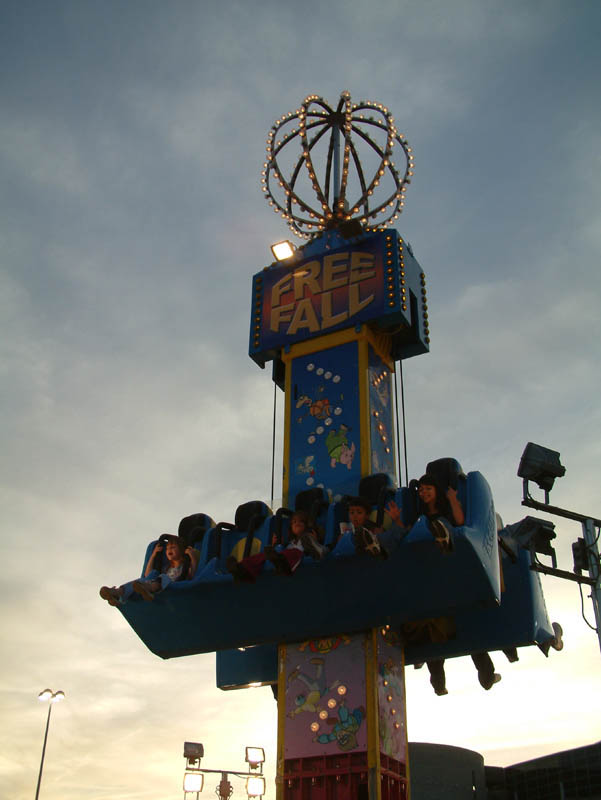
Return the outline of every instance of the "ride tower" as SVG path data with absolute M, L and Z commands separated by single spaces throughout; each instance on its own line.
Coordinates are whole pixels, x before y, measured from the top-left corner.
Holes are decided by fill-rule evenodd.
M 393 394 L 394 362 L 429 350 L 429 335 L 425 276 L 406 241 L 389 226 L 402 210 L 413 171 L 413 155 L 405 136 L 399 133 L 387 107 L 369 101 L 352 103 L 348 92 L 343 92 L 335 109 L 315 94 L 306 98 L 298 110 L 277 120 L 268 136 L 262 186 L 267 199 L 294 232 L 309 242 L 253 276 L 249 355 L 262 367 L 273 361 L 273 380 L 285 393 L 283 505 L 295 509 L 301 496 L 323 497 L 334 506 L 346 495 L 359 495 L 361 480 L 376 474 L 397 486 Z M 362 798 L 392 800 L 408 796 L 408 776 L 403 651 L 387 626 L 351 634 L 334 627 L 328 637 L 280 644 L 278 651 L 278 798 Z M 287 156 L 293 144 L 301 144 L 298 158 Z M 392 156 L 399 152 L 405 164 L 399 171 Z M 373 175 L 367 178 L 363 163 L 369 163 Z M 360 604 L 362 588 L 359 581 L 355 591 Z
M 408 797 L 408 776 L 404 665 L 500 651 L 515 662 L 518 647 L 538 645 L 545 654 L 562 646 L 548 617 L 538 573 L 549 570 L 538 563 L 538 553 L 553 556 L 551 524 L 531 517 L 502 528 L 488 483 L 479 471 L 464 473 L 457 459 L 443 458 L 426 465 L 426 473 L 445 467 L 445 486 L 455 489 L 465 512 L 465 523 L 452 528 L 449 549 L 439 549 L 413 490 L 397 481 L 392 393 L 396 363 L 429 350 L 429 334 L 425 276 L 405 239 L 387 225 L 398 218 L 413 171 L 412 151 L 385 106 L 364 101 L 354 105 L 345 91 L 335 109 L 316 96 L 307 97 L 298 110 L 279 119 L 269 133 L 262 186 L 270 204 L 306 242 L 253 276 L 249 356 L 263 368 L 271 360 L 273 381 L 285 392 L 283 507 L 274 512 L 260 499 L 238 505 L 233 523 L 215 522 L 209 513 L 195 513 L 180 520 L 179 539 L 198 550 L 198 565 L 191 578 L 171 583 L 149 603 L 136 593 L 114 605 L 151 652 L 166 659 L 216 651 L 217 685 L 224 690 L 271 684 L 278 699 L 278 799 L 395 800 Z M 375 524 L 386 527 L 385 504 L 392 498 L 402 510 L 403 538 L 384 560 L 356 549 L 343 496 L 359 494 L 369 499 Z M 310 511 L 325 534 L 326 553 L 319 559 L 305 556 L 293 577 L 282 575 L 272 560 L 274 542 L 286 546 L 292 509 Z M 236 580 L 240 563 L 261 552 L 266 557 L 256 581 Z M 141 573 L 143 579 L 157 540 L 149 543 Z M 300 157 L 287 157 L 287 146 L 300 143 Z M 406 166 L 398 170 L 392 156 L 400 150 Z

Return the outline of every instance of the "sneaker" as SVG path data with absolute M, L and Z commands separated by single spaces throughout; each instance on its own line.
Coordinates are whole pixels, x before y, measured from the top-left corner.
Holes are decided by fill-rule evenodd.
M 140 581 L 134 581 L 132 585 L 133 591 L 142 596 L 145 601 L 153 601 L 154 597 L 154 593 L 148 588 L 148 584 L 144 581 L 138 580 Z
M 556 622 L 552 622 L 552 626 L 556 636 L 551 641 L 551 647 L 557 651 L 561 651 L 564 645 L 562 637 L 563 635 L 563 630 L 560 624 Z
M 301 542 L 304 552 L 316 560 L 321 560 L 325 553 L 325 548 L 310 534 L 305 533 L 301 535 Z
M 485 690 L 491 690 L 492 686 L 501 681 L 501 675 L 497 673 L 493 673 L 492 675 L 485 675 L 479 672 L 478 674 L 478 678 L 481 685 Z
M 427 662 L 428 669 L 430 673 L 430 682 L 437 696 L 443 696 L 448 694 L 448 691 L 446 687 L 446 678 L 444 664 L 444 660 L 436 660 Z
M 275 567 L 275 571 L 279 574 L 292 575 L 292 570 L 288 561 L 281 553 L 271 548 L 266 547 L 265 551 L 267 558 Z
M 226 568 L 233 577 L 235 582 L 253 582 L 252 577 L 240 562 L 233 556 L 229 556 L 226 560 Z
M 450 532 L 442 520 L 434 519 L 429 521 L 431 531 L 434 537 L 436 543 L 440 550 L 445 553 L 451 551 L 451 541 Z
M 365 552 L 374 557 L 382 557 L 383 552 L 377 536 L 367 528 L 363 527 L 355 531 L 353 537 L 356 549 L 360 552 Z
M 99 592 L 100 597 L 108 602 L 112 606 L 117 606 L 120 601 L 120 596 L 118 592 L 114 587 L 110 588 L 106 586 L 102 586 Z
M 228 556 L 226 560 L 226 564 L 225 565 L 228 572 L 236 579 L 238 576 L 238 563 L 237 559 L 233 556 Z

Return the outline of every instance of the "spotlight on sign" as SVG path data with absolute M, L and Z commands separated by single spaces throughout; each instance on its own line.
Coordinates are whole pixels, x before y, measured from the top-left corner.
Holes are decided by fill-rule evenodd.
M 271 250 L 274 256 L 277 261 L 282 261 L 286 259 L 291 257 L 295 252 L 295 248 L 293 244 L 287 240 L 285 240 L 271 245 Z

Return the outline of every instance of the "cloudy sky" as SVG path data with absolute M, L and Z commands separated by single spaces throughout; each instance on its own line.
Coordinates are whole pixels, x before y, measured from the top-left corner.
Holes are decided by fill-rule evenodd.
M 598 487 L 601 436 L 599 357 L 600 255 L 601 8 L 596 0 L 339 0 L 298 4 L 282 0 L 102 0 L 4 0 L 0 14 L 1 335 L 2 641 L 0 796 L 20 800 L 34 794 L 46 716 L 35 696 L 46 686 L 66 691 L 67 701 L 53 711 L 41 796 L 49 800 L 159 800 L 180 796 L 184 739 L 204 742 L 207 767 L 242 767 L 245 744 L 265 745 L 270 777 L 274 772 L 276 708 L 268 688 L 223 694 L 215 688 L 213 655 L 164 662 L 149 653 L 116 611 L 98 599 L 98 587 L 137 576 L 147 542 L 194 511 L 231 521 L 237 504 L 270 495 L 272 383 L 247 356 L 251 276 L 269 261 L 269 245 L 289 232 L 262 199 L 259 179 L 267 132 L 274 120 L 314 92 L 335 104 L 341 91 L 387 104 L 415 150 L 415 176 L 397 229 L 408 239 L 428 278 L 432 353 L 405 362 L 409 472 L 417 477 L 429 459 L 450 455 L 487 476 L 505 522 L 525 516 L 516 468 L 527 440 L 559 449 L 567 472 L 551 495 L 557 504 L 601 517 Z M 548 658 L 528 647 L 516 665 L 496 657 L 503 681 L 487 693 L 479 687 L 469 658 L 448 664 L 448 697 L 434 697 L 424 672 L 408 671 L 408 727 L 411 740 L 452 743 L 482 751 L 488 763 L 500 765 L 598 740 L 601 690 L 598 638 L 582 619 L 577 585 L 546 577 L 544 584 L 550 616 L 564 625 L 566 649 Z M 558 521 L 559 565 L 571 568 L 570 546 L 580 527 Z

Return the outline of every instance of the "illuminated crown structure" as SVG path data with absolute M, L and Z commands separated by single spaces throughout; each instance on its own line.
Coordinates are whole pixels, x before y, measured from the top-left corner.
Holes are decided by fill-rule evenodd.
M 358 224 L 364 231 L 382 230 L 396 220 L 404 207 L 406 187 L 410 183 L 414 164 L 412 150 L 403 134 L 399 134 L 389 110 L 383 104 L 364 101 L 353 104 L 349 92 L 344 91 L 335 110 L 317 95 L 308 95 L 296 112 L 291 112 L 276 120 L 269 133 L 267 141 L 267 161 L 263 164 L 262 183 L 265 196 L 273 210 L 282 216 L 296 235 L 310 239 L 324 231 L 334 229 L 353 230 L 352 223 Z M 405 164 L 401 175 L 393 160 L 395 144 L 400 147 Z M 367 180 L 361 160 L 361 151 L 366 151 L 363 161 L 373 161 L 373 176 Z M 315 156 L 325 156 L 325 171 L 321 183 Z M 288 156 L 289 145 L 300 142 L 301 152 L 298 157 Z M 310 190 L 316 197 L 309 199 Z M 342 164 L 340 157 L 342 137 Z

